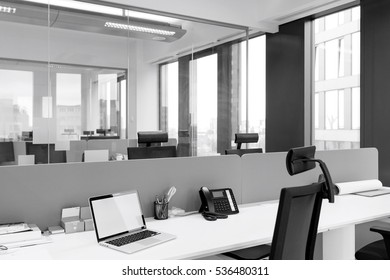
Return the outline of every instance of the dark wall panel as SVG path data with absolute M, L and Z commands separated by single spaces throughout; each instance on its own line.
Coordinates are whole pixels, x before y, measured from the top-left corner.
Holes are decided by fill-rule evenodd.
M 361 3 L 361 93 L 361 147 L 376 147 L 379 152 L 379 179 L 386 185 L 390 185 L 390 38 L 389 34 L 390 26 L 390 1 L 386 0 L 362 0 Z
M 272 34 L 267 34 L 266 43 L 266 109 L 266 152 L 286 151 L 293 147 L 304 146 L 304 20 L 299 20 L 287 24 L 281 25 L 278 33 Z

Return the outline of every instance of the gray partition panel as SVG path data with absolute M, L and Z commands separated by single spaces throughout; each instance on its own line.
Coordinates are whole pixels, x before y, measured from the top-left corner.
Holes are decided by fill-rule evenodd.
M 344 150 L 324 151 L 318 151 L 315 156 L 322 160 L 326 163 L 333 180 L 336 184 L 338 182 L 355 181 L 371 179 L 378 179 L 378 171 L 379 159 L 378 150 L 375 148 L 365 148 L 361 149 Z
M 87 144 L 86 140 L 78 140 L 74 141 L 70 141 L 70 147 L 69 151 L 66 151 L 67 157 L 67 162 L 82 162 L 82 156 L 87 146 Z
M 246 203 L 271 200 L 279 198 L 281 188 L 309 184 L 317 180 L 321 171 L 317 163 L 317 168 L 291 177 L 287 172 L 285 163 L 286 151 L 281 153 L 247 154 L 242 157 L 242 202 Z M 320 151 L 316 152 L 316 157 L 323 160 L 327 166 L 334 182 L 353 181 L 378 178 L 378 151 L 374 148 L 367 148 L 363 149 L 326 151 Z
M 201 186 L 207 186 L 211 188 L 229 187 L 233 189 L 237 202 L 241 203 L 241 191 L 240 158 L 236 156 L 217 156 L 211 157 L 174 158 L 104 162 L 42 165 L 0 167 L 0 177 L 2 178 L 0 198 L 0 223 L 20 221 L 37 224 L 43 230 L 49 226 L 59 224 L 62 207 L 86 206 L 88 197 L 98 195 L 135 189 L 139 189 L 142 205 L 146 216 L 152 216 L 153 209 L 152 205 L 156 195 L 160 195 L 167 191 L 172 185 L 178 189 L 169 206 L 184 208 L 189 211 L 198 209 L 200 205 L 198 191 Z
M 319 173 L 316 169 L 300 174 L 291 177 L 287 172 L 285 163 L 286 153 L 281 151 L 280 153 L 246 154 L 242 156 L 242 199 L 243 203 L 247 203 L 279 199 L 280 191 L 283 187 L 297 186 L 311 183 L 318 178 Z

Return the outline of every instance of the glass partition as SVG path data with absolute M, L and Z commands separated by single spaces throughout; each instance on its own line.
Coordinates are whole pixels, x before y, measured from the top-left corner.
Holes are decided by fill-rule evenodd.
M 124 5 L 95 1 L 35 0 L 23 1 L 0 0 L 0 29 L 3 38 L 0 49 L 0 142 L 13 142 L 14 157 L 0 160 L 0 165 L 32 164 L 62 162 L 79 162 L 83 160 L 83 152 L 88 149 L 108 149 L 111 159 L 117 158 L 118 154 L 126 154 L 125 147 L 134 145 L 138 131 L 157 130 L 169 130 L 169 136 L 189 151 L 191 139 L 196 135 L 196 152 L 191 155 L 217 153 L 217 128 L 223 130 L 223 121 L 218 120 L 221 115 L 215 99 L 222 97 L 221 82 L 229 88 L 228 76 L 222 77 L 220 70 L 223 56 L 232 56 L 222 46 L 228 42 L 239 40 L 246 35 L 246 28 L 194 19 L 189 20 L 182 16 L 169 17 L 140 9 L 133 11 Z M 166 90 L 176 92 L 176 98 L 160 101 L 161 79 L 159 74 L 163 71 L 175 73 L 176 78 L 165 85 Z M 196 91 L 199 103 L 213 106 L 207 121 L 204 108 L 179 106 L 190 99 L 190 92 Z M 213 47 L 213 70 L 203 63 L 209 57 L 205 54 L 193 57 Z M 161 117 L 163 103 L 168 101 L 170 110 L 165 112 L 168 119 Z M 160 65 L 167 65 L 172 62 L 173 66 L 161 71 Z M 209 99 L 210 89 L 213 95 L 213 104 Z M 66 156 L 54 157 L 55 151 Z M 212 75 L 207 74 L 209 70 L 214 71 Z M 38 149 L 41 154 L 34 153 Z

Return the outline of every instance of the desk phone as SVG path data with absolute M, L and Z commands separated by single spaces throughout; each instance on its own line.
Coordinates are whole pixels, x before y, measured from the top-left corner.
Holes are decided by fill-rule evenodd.
M 207 220 L 214 220 L 222 218 L 227 218 L 227 215 L 240 213 L 239 212 L 237 205 L 233 192 L 230 188 L 216 189 L 209 189 L 206 187 L 202 187 L 199 191 L 201 201 L 202 205 L 199 211 L 203 213 L 203 215 Z M 206 216 L 209 218 L 207 219 Z

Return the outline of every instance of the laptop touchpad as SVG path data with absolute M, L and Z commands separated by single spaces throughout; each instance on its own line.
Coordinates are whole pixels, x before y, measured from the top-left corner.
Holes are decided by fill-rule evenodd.
M 159 240 L 160 242 L 160 240 L 156 238 L 150 237 L 151 238 L 147 238 L 143 240 L 138 241 L 139 244 L 144 245 L 149 245 L 157 243 Z

